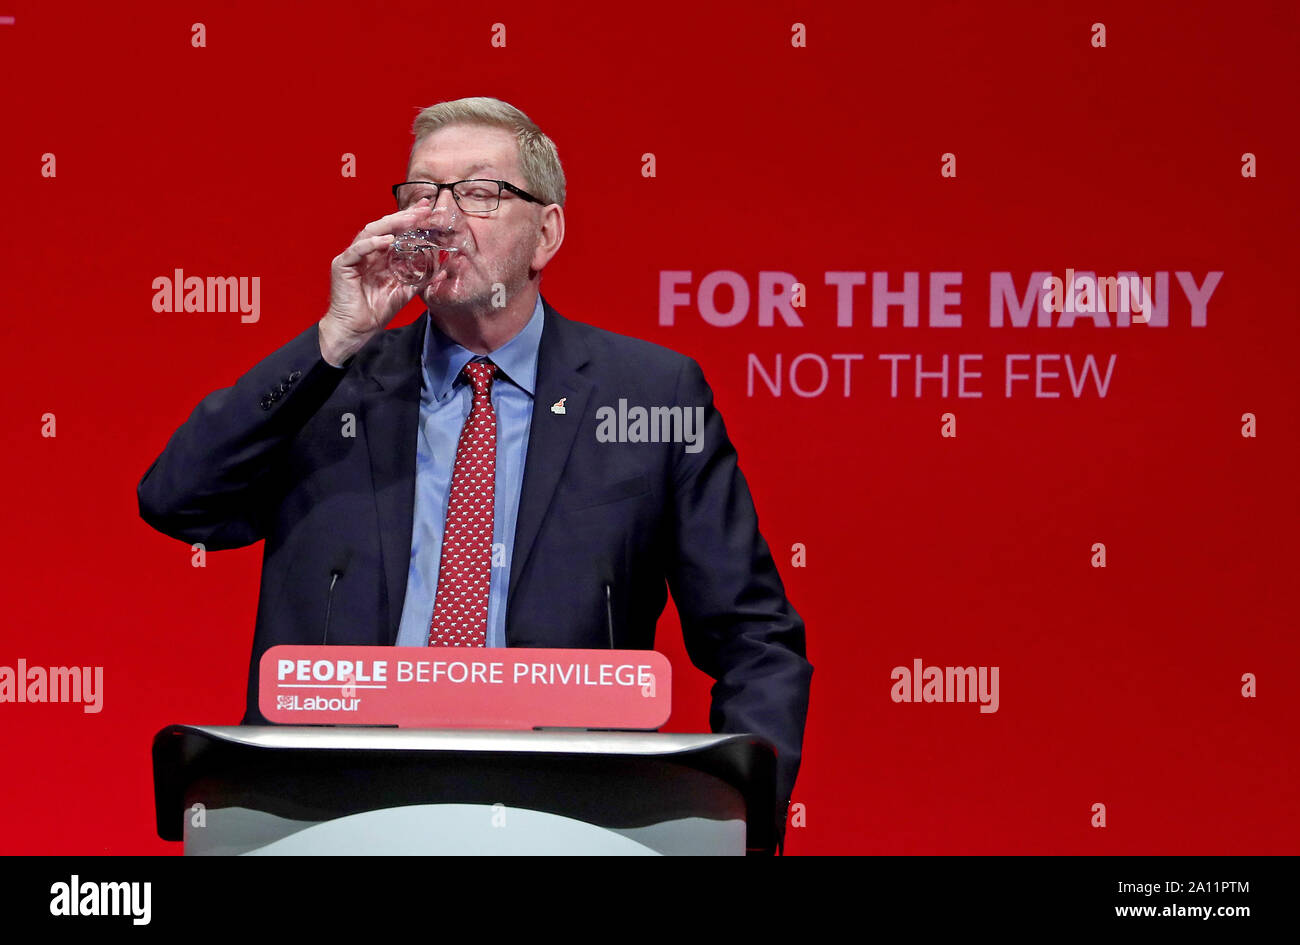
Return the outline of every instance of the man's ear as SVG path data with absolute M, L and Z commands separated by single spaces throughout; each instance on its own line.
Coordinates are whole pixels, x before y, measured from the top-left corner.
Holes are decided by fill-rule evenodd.
M 542 208 L 539 224 L 539 239 L 530 265 L 533 270 L 542 271 L 559 249 L 563 241 L 565 229 L 564 209 L 558 204 L 551 204 Z

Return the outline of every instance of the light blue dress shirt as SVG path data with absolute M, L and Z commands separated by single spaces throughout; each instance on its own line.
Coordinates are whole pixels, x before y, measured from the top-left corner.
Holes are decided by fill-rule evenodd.
M 426 313 L 422 368 L 422 381 L 412 544 L 407 587 L 397 641 L 397 646 L 427 646 L 434 607 L 448 502 L 458 441 L 472 403 L 472 386 L 459 374 L 469 361 L 481 359 L 440 332 Z M 491 569 L 486 646 L 504 648 L 506 607 L 513 544 L 535 392 L 538 350 L 543 324 L 543 309 L 540 294 L 529 322 L 514 338 L 486 356 L 499 368 L 492 382 L 491 401 L 497 417 L 497 449 L 494 484 L 493 565 Z

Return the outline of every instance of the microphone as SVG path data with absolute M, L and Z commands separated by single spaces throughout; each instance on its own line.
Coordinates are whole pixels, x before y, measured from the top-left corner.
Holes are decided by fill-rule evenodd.
M 351 549 L 347 548 L 335 555 L 333 564 L 330 569 L 331 579 L 327 594 L 327 598 L 322 645 L 326 645 L 328 640 L 328 633 L 332 608 L 332 600 L 335 587 L 338 581 L 344 574 L 349 564 L 352 553 Z
M 614 624 L 612 606 L 612 584 L 606 582 L 605 586 L 606 612 L 609 642 L 609 646 L 611 650 L 615 649 L 615 643 Z

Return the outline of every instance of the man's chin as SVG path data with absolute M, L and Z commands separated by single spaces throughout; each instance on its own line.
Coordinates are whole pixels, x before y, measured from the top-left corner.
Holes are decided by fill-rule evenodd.
M 462 294 L 458 285 L 444 283 L 435 290 L 426 290 L 422 297 L 427 307 L 432 311 L 449 314 L 470 314 L 474 315 L 487 314 L 493 311 L 490 293 L 470 294 Z

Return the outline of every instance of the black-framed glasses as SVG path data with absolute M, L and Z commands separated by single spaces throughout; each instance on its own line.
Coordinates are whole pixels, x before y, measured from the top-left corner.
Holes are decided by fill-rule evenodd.
M 476 213 L 495 211 L 499 205 L 503 188 L 527 201 L 541 204 L 545 202 L 504 180 L 474 179 L 443 184 L 426 181 L 409 181 L 393 185 L 392 191 L 400 210 L 405 210 L 427 197 L 431 207 L 436 204 L 443 189 L 450 189 L 454 199 L 462 211 Z

